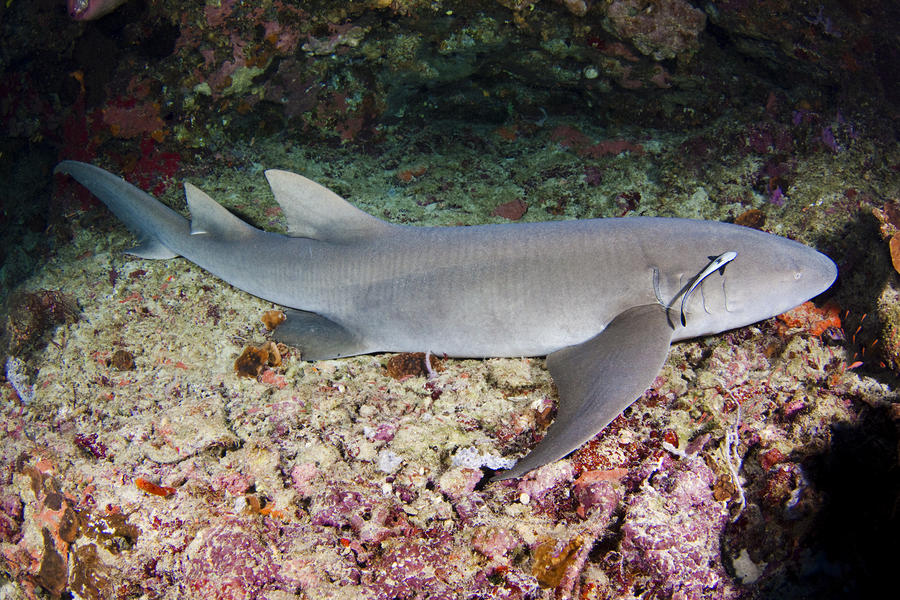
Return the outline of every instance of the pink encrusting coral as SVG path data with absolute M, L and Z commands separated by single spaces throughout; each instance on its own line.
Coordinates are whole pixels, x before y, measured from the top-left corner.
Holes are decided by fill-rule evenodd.
M 160 105 L 155 102 L 138 102 L 133 99 L 121 98 L 110 102 L 102 111 L 103 120 L 110 128 L 112 135 L 123 138 L 135 138 L 147 134 L 157 138 L 164 137 L 165 124 L 160 116 Z
M 645 587 L 662 597 L 690 600 L 713 597 L 723 599 L 739 597 L 737 589 L 721 564 L 719 535 L 729 516 L 725 504 L 715 499 L 712 488 L 716 480 L 715 474 L 699 455 L 687 455 L 679 459 L 666 455 L 657 464 L 648 466 L 644 474 L 646 478 L 639 491 L 628 501 L 622 531 L 621 549 L 623 561 L 636 570 Z
M 273 543 L 270 532 L 249 521 L 227 520 L 199 532 L 186 550 L 187 563 L 186 582 L 188 590 L 197 598 L 217 598 L 221 600 L 243 600 L 253 598 L 268 598 L 268 593 L 292 591 L 300 588 L 300 582 L 290 574 Z
M 574 127 L 567 125 L 559 125 L 550 132 L 550 138 L 561 145 L 573 150 L 579 157 L 596 159 L 605 156 L 614 156 L 626 152 L 642 155 L 644 151 L 640 144 L 620 139 L 612 139 L 595 142 L 588 136 Z

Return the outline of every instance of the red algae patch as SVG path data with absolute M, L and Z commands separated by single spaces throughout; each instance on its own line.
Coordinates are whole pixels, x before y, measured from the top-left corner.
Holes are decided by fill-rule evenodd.
M 797 307 L 778 316 L 777 320 L 781 322 L 780 327 L 787 329 L 804 329 L 814 336 L 819 337 L 826 331 L 833 328 L 841 329 L 840 309 L 834 302 L 828 302 L 819 309 L 813 302 L 809 301 Z
M 521 199 L 516 199 L 499 205 L 492 211 L 491 215 L 505 218 L 512 221 L 516 221 L 522 218 L 528 210 L 528 204 Z
M 136 487 L 145 492 L 156 496 L 165 497 L 173 496 L 176 491 L 175 488 L 165 486 L 161 486 L 151 482 L 143 478 L 137 477 L 134 482 Z
M 404 183 L 408 183 L 417 178 L 425 174 L 428 168 L 424 165 L 420 165 L 415 167 L 409 168 L 398 172 L 397 176 L 400 181 Z

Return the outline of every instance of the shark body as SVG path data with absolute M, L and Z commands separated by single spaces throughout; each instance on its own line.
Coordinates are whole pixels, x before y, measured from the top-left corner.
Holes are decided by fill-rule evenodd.
M 327 189 L 299 175 L 283 171 L 266 171 L 267 179 L 288 220 L 288 235 L 262 231 L 247 225 L 193 185 L 185 184 L 190 221 L 114 174 L 85 163 L 64 160 L 55 171 L 73 176 L 106 204 L 141 241 L 131 254 L 158 259 L 182 256 L 238 288 L 287 308 L 288 319 L 275 333 L 276 339 L 298 347 L 306 361 L 377 352 L 424 351 L 456 357 L 547 356 L 547 366 L 559 390 L 558 416 L 538 445 L 512 468 L 495 478 L 517 477 L 568 454 L 595 435 L 648 388 L 663 365 L 672 342 L 744 326 L 781 313 L 827 290 L 838 273 L 831 259 L 799 243 L 753 229 L 718 222 L 644 217 L 461 227 L 413 227 L 388 223 L 362 212 Z

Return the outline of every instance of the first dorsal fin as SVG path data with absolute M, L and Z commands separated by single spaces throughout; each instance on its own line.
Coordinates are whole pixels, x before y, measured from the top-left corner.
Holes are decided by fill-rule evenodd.
M 353 206 L 332 191 L 298 174 L 280 170 L 269 170 L 265 173 L 276 200 L 284 212 L 288 223 L 288 234 L 295 237 L 304 237 L 326 241 L 341 242 L 373 237 L 382 234 L 395 226 L 380 220 Z
M 226 238 L 239 236 L 253 231 L 252 227 L 231 213 L 200 189 L 189 183 L 184 183 L 186 200 L 191 214 L 191 235 L 208 234 Z

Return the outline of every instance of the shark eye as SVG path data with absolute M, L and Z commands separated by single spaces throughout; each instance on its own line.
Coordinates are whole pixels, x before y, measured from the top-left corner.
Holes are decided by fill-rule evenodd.
M 795 281 L 798 280 L 799 280 L 802 278 L 803 274 L 802 272 L 798 270 L 799 271 L 795 271 L 793 277 Z

